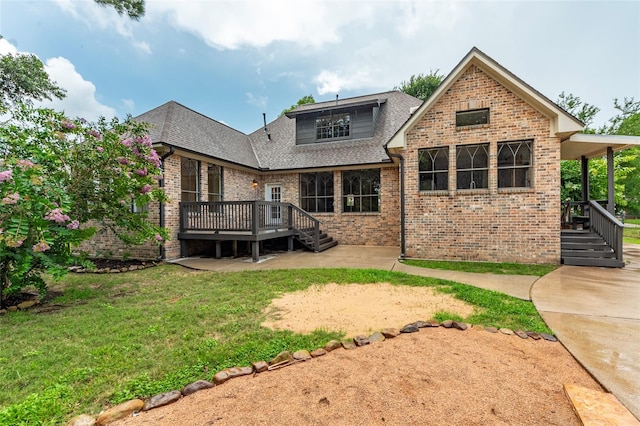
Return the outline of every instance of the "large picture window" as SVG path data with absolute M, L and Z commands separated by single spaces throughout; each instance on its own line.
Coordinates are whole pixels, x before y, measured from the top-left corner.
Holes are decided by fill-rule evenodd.
M 467 189 L 488 188 L 489 151 L 489 144 L 479 144 L 477 145 L 462 145 L 456 147 L 456 168 L 457 170 L 456 177 L 457 182 L 456 189 Z
M 533 166 L 532 163 L 532 150 L 533 140 L 521 140 L 523 141 L 501 142 L 498 143 L 498 188 L 525 187 L 532 187 L 531 179 Z
M 337 138 L 346 138 L 350 136 L 350 115 L 345 113 L 341 114 L 334 114 L 327 116 L 318 117 L 316 120 L 316 139 L 321 140 Z
M 439 148 L 422 149 L 418 151 L 419 167 L 419 190 L 424 191 L 448 190 L 449 147 L 441 147 Z
M 187 158 L 182 158 L 181 165 L 181 201 L 186 202 L 194 202 L 199 201 L 199 184 L 200 162 L 196 160 Z
M 367 169 L 363 170 L 344 171 L 342 179 L 343 195 L 343 212 L 376 212 L 380 211 L 380 169 Z
M 334 191 L 333 172 L 320 172 L 318 173 L 308 173 L 300 174 L 300 198 L 301 208 L 306 211 L 319 213 L 324 212 L 334 212 Z
M 217 165 L 208 165 L 208 201 L 211 202 L 223 201 L 222 167 Z

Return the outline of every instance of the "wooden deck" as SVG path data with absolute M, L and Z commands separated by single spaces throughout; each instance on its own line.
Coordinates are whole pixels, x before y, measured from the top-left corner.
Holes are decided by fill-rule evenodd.
M 254 261 L 259 260 L 259 243 L 266 240 L 287 237 L 289 250 L 293 250 L 293 242 L 295 238 L 313 251 L 320 251 L 338 244 L 328 237 L 322 235 L 320 231 L 320 222 L 303 210 L 289 203 L 282 203 L 263 201 L 230 201 L 226 202 L 180 202 L 180 230 L 177 238 L 181 241 L 181 251 L 183 258 L 186 254 L 186 240 L 203 240 L 216 241 L 216 258 L 221 257 L 221 242 L 226 241 L 247 241 L 252 243 L 252 256 Z

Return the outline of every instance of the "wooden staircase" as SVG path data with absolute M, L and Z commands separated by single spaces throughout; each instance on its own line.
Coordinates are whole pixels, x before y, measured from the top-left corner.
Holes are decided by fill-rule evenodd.
M 309 229 L 305 232 L 301 232 L 294 235 L 295 239 L 307 248 L 312 251 L 317 252 L 321 252 L 333 247 L 339 243 L 331 237 L 325 232 L 319 229 L 318 241 L 318 245 L 316 248 L 315 240 L 312 229 Z
M 613 267 L 617 268 L 624 267 L 624 262 L 618 259 L 616 254 L 612 247 L 597 233 L 586 230 L 562 230 L 561 237 L 561 263 L 565 265 L 582 266 Z

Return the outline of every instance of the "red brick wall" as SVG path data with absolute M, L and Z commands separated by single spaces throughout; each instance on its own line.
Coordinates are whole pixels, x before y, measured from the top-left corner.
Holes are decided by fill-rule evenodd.
M 560 263 L 560 144 L 558 139 L 550 136 L 550 120 L 473 65 L 461 77 L 431 108 L 407 135 L 407 148 L 401 151 L 406 160 L 406 253 L 408 257 L 436 259 L 519 262 L 526 263 Z M 497 189 L 497 142 L 533 139 L 533 182 L 531 188 Z M 489 176 L 489 189 L 455 190 L 455 145 L 490 143 Z M 418 190 L 418 150 L 422 148 L 450 146 L 449 190 L 436 193 Z M 490 107 L 490 125 L 457 129 L 455 123 L 455 113 L 460 110 Z

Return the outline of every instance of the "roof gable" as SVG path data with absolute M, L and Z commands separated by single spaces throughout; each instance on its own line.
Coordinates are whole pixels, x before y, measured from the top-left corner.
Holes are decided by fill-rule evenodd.
M 581 122 L 523 81 L 487 55 L 474 47 L 447 76 L 434 92 L 387 143 L 387 148 L 405 148 L 405 135 L 415 124 L 419 122 L 426 113 L 453 85 L 471 66 L 475 66 L 513 93 L 522 99 L 551 120 L 551 135 L 563 138 L 567 137 L 582 130 L 584 126 Z

